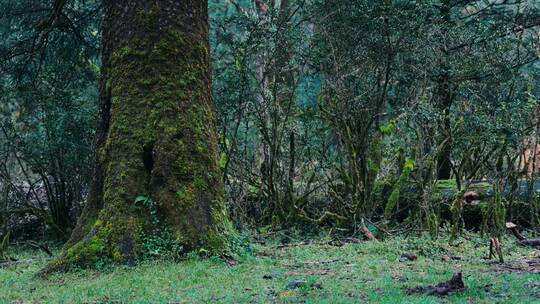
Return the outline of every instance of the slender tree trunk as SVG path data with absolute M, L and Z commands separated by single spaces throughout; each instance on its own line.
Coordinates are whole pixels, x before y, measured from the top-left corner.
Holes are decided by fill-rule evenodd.
M 294 225 L 296 221 L 296 212 L 295 208 L 296 202 L 294 185 L 296 165 L 295 133 L 296 131 L 296 122 L 294 117 L 297 112 L 296 98 L 295 95 L 298 78 L 297 72 L 292 69 L 291 63 L 293 49 L 294 45 L 291 41 L 291 35 L 286 33 L 292 29 L 291 20 L 291 1 L 287 0 L 282 0 L 280 4 L 280 19 L 279 23 L 281 24 L 283 33 L 277 42 L 278 46 L 282 51 L 278 53 L 276 64 L 277 73 L 276 77 L 277 82 L 276 86 L 278 90 L 277 98 L 281 108 L 284 113 L 283 132 L 283 136 L 289 135 L 289 150 L 288 159 L 289 165 L 287 179 L 286 195 L 282 202 L 282 209 L 284 212 L 284 216 L 283 220 L 286 226 Z
M 451 123 L 450 118 L 450 112 L 453 101 L 453 94 L 451 91 L 448 76 L 446 74 L 442 78 L 441 82 L 438 84 L 439 88 L 437 93 L 438 97 L 438 104 L 439 112 L 441 115 L 441 120 L 438 125 L 439 137 L 439 147 L 442 149 L 438 152 L 437 163 L 437 178 L 440 180 L 450 179 L 452 171 L 452 164 L 451 160 L 452 148 Z M 448 73 L 446 70 L 445 73 Z
M 443 24 L 442 27 L 442 37 L 444 40 L 441 50 L 443 54 L 440 59 L 440 71 L 441 75 L 437 82 L 437 105 L 441 119 L 438 125 L 440 150 L 437 159 L 437 177 L 441 180 L 450 178 L 452 170 L 451 156 L 452 150 L 450 112 L 454 97 L 453 95 L 449 69 L 448 56 L 449 48 L 447 44 L 448 34 L 448 29 L 451 23 L 450 8 L 450 0 L 443 0 L 440 10 Z
M 133 264 L 144 254 L 144 243 L 150 237 L 166 238 L 186 251 L 202 248 L 221 254 L 227 249 L 225 234 L 230 226 L 225 212 L 223 187 L 219 170 L 217 152 L 217 135 L 213 102 L 211 96 L 211 79 L 209 55 L 207 1 L 140 0 L 122 1 L 104 0 L 103 40 L 99 116 L 97 130 L 97 151 L 95 171 L 87 204 L 77 225 L 60 258 L 50 264 L 45 272 L 64 269 L 74 266 L 91 266 L 99 261 Z

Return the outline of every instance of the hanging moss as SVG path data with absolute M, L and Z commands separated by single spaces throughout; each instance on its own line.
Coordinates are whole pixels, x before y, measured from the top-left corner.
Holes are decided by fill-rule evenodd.
M 452 203 L 450 209 L 452 216 L 451 239 L 454 240 L 458 236 L 461 231 L 463 227 L 463 212 L 465 203 L 464 195 L 466 191 L 462 190 L 457 193 L 455 198 Z
M 481 230 L 482 234 L 488 234 L 492 236 L 500 237 L 505 230 L 506 210 L 506 206 L 505 206 L 507 202 L 500 191 L 496 191 L 493 196 L 492 201 L 488 204 L 483 205 L 483 215 L 482 228 Z
M 400 196 L 401 189 L 406 182 L 415 165 L 414 160 L 408 159 L 405 163 L 403 170 L 398 180 L 395 184 L 393 189 L 387 201 L 384 213 L 384 217 L 388 220 L 391 216 L 393 211 L 396 207 Z

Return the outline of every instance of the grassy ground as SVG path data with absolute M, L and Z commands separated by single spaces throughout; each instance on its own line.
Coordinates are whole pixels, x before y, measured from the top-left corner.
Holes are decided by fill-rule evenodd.
M 253 245 L 253 254 L 241 258 L 236 265 L 230 265 L 220 260 L 191 258 L 181 263 L 152 262 L 128 269 L 119 268 L 103 273 L 88 270 L 52 276 L 45 280 L 33 279 L 34 274 L 46 263 L 46 258 L 39 253 L 24 251 L 18 253 L 18 258 L 24 262 L 13 265 L 3 265 L 0 269 L 0 303 L 370 303 L 540 303 L 540 252 L 530 248 L 516 247 L 510 239 L 503 242 L 507 260 L 504 266 L 483 259 L 487 252 L 487 241 L 473 236 L 459 240 L 453 247 L 445 240 L 432 241 L 428 238 L 396 238 L 381 242 L 345 243 L 320 239 L 312 242 L 292 243 L 285 246 L 277 244 Z M 434 284 L 447 280 L 457 271 L 462 271 L 468 291 L 445 298 L 407 293 L 406 288 Z M 417 255 L 417 261 L 399 261 L 400 256 L 405 253 Z M 463 258 L 446 262 L 440 259 L 445 254 Z

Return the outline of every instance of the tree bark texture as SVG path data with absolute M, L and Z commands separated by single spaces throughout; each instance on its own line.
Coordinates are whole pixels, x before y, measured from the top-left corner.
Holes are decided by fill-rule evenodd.
M 230 226 L 225 212 L 223 187 L 220 176 L 218 161 L 216 120 L 211 93 L 211 74 L 209 54 L 207 0 L 178 1 L 170 0 L 104 0 L 102 34 L 102 76 L 100 84 L 100 101 L 97 128 L 97 150 L 95 172 L 87 204 L 70 239 L 64 248 L 62 256 L 49 265 L 48 270 L 62 269 L 72 266 L 90 266 L 103 259 L 117 263 L 135 263 L 143 253 L 145 237 L 167 234 L 186 251 L 203 248 L 217 253 L 227 249 L 226 232 Z

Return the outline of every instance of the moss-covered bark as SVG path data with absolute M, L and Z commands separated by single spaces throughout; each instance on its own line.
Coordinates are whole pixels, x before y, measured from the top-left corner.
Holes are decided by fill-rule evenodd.
M 95 178 L 91 188 L 89 201 L 77 226 L 61 257 L 49 265 L 48 271 L 78 266 L 89 266 L 103 260 L 119 263 L 134 263 L 143 253 L 145 237 L 164 231 L 186 251 L 201 248 L 216 252 L 227 250 L 225 232 L 229 226 L 224 207 L 224 194 L 219 172 L 215 118 L 210 88 L 211 82 L 208 41 L 207 0 L 188 1 L 144 0 L 120 1 L 105 0 L 103 4 L 104 12 L 103 35 L 103 64 Z M 152 207 L 135 199 L 142 196 L 148 198 Z

